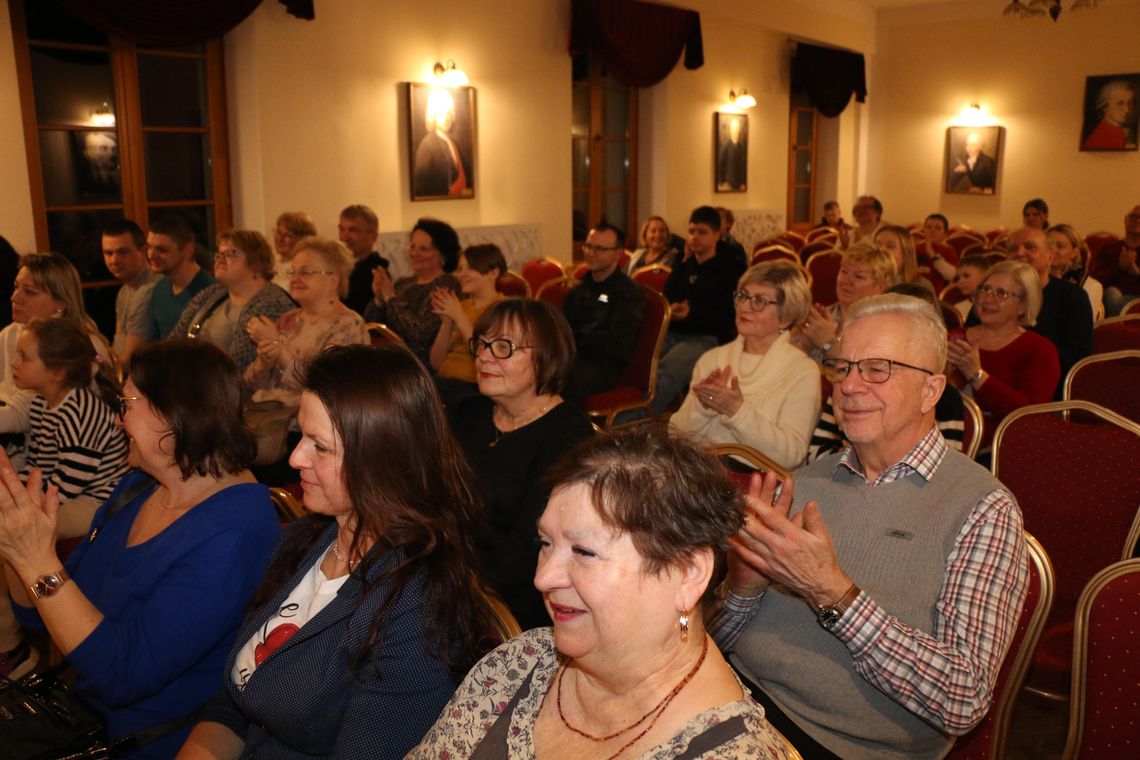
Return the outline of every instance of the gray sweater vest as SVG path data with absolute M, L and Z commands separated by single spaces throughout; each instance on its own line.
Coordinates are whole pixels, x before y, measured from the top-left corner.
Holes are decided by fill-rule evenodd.
M 838 453 L 796 472 L 794 514 L 809 500 L 815 499 L 835 546 L 840 566 L 869 597 L 902 623 L 928 633 L 932 632 L 936 605 L 949 558 L 963 523 L 981 499 L 1001 484 L 983 468 L 954 450 L 949 450 L 929 483 L 916 473 L 873 488 L 846 468 L 837 469 Z M 780 587 L 771 588 L 736 644 L 731 660 L 808 734 L 845 760 L 861 758 L 939 758 L 950 748 L 952 739 L 907 710 L 864 679 L 854 670 L 850 653 L 840 641 L 817 624 L 815 611 L 801 598 Z

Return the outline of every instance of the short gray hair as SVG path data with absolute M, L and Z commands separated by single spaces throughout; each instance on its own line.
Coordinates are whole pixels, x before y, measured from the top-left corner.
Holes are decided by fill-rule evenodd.
M 861 319 L 879 315 L 900 315 L 910 320 L 915 333 L 915 342 L 919 345 L 929 345 L 935 349 L 937 363 L 933 370 L 936 374 L 942 374 L 946 363 L 948 337 L 944 319 L 927 300 L 910 296 L 892 293 L 887 293 L 861 299 L 852 305 L 844 322 L 844 329 Z

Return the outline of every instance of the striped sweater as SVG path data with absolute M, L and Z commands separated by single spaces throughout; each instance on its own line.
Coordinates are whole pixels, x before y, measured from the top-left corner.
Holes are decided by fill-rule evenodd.
M 48 409 L 44 397 L 37 394 L 32 403 L 29 420 L 27 461 L 24 470 L 25 476 L 34 466 L 41 469 L 45 483 L 56 484 L 62 502 L 85 494 L 100 501 L 105 500 L 128 470 L 127 457 L 128 448 L 126 436 L 115 424 L 115 413 L 91 391 L 85 388 L 71 390 L 56 408 Z

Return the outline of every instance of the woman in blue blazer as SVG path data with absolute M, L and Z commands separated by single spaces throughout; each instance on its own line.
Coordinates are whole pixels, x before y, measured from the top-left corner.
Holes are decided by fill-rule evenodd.
M 470 540 L 478 507 L 464 460 L 447 427 L 430 378 L 415 356 L 401 347 L 344 346 L 324 351 L 308 368 L 298 419 L 304 436 L 289 460 L 300 473 L 306 508 L 313 513 L 289 527 L 254 600 L 254 610 L 240 630 L 224 669 L 224 686 L 182 748 L 179 758 L 401 758 L 421 740 L 470 666 L 493 645 L 493 623 L 472 582 L 474 555 Z

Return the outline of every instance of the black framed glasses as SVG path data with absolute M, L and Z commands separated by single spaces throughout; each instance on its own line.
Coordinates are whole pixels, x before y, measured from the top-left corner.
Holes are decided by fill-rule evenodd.
M 241 258 L 245 254 L 237 249 L 231 249 L 229 250 L 217 250 L 214 255 L 215 259 L 224 259 L 228 262 Z
M 863 380 L 868 383 L 877 384 L 885 383 L 890 378 L 893 367 L 901 367 L 919 371 L 929 375 L 935 375 L 933 371 L 899 361 L 880 358 L 867 358 L 856 361 L 829 358 L 822 362 L 823 374 L 832 385 L 841 382 L 847 378 L 853 366 L 858 368 L 858 372 Z
M 742 289 L 733 293 L 733 299 L 737 307 L 742 307 L 746 302 L 753 311 L 761 311 L 770 305 L 782 305 L 783 301 L 770 299 L 763 295 L 752 295 Z
M 512 340 L 505 338 L 497 338 L 489 341 L 476 337 L 472 337 L 468 342 L 468 347 L 472 356 L 478 356 L 481 351 L 488 348 L 494 358 L 503 359 L 507 359 L 511 357 L 516 350 L 528 349 L 532 346 L 517 345 Z
M 290 277 L 297 276 L 303 279 L 308 279 L 316 275 L 333 275 L 337 272 L 329 270 L 318 270 L 303 268 L 304 269 L 295 270 L 290 268 L 285 270 L 286 276 Z
M 126 402 L 142 400 L 143 397 L 138 396 L 120 395 L 118 397 L 118 412 L 120 417 L 124 417 L 129 408 Z
M 603 252 L 620 250 L 623 247 L 619 245 L 615 246 L 603 246 L 585 243 L 581 247 L 583 252 Z

